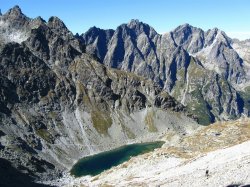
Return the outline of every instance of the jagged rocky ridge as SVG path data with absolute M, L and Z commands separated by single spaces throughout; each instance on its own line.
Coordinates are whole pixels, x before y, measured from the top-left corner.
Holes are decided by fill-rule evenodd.
M 108 64 L 102 64 L 101 58 L 98 54 L 104 55 L 108 51 L 89 52 L 89 45 L 86 46 L 82 36 L 74 36 L 60 19 L 52 16 L 47 22 L 40 17 L 33 19 L 26 17 L 18 6 L 17 6 L 0 16 L 0 159 L 0 165 L 6 165 L 11 164 L 14 169 L 35 179 L 48 180 L 61 176 L 63 171 L 68 171 L 77 160 L 84 156 L 116 147 L 130 142 L 155 140 L 158 136 L 167 131 L 182 134 L 197 127 L 193 114 L 184 106 L 168 93 L 161 83 L 152 77 L 145 76 L 141 73 L 124 71 L 118 67 L 118 63 L 109 59 L 114 63 L 116 68 L 110 68 Z M 104 31 L 102 43 L 106 43 L 114 33 L 110 31 Z M 5 186 L 6 178 L 1 178 L 1 183 Z M 186 55 L 185 49 L 182 55 Z
M 201 124 L 208 124 L 217 120 L 228 120 L 240 117 L 243 113 L 248 116 L 249 114 L 249 96 L 248 92 L 249 88 L 249 41 L 244 41 L 232 40 L 222 31 L 216 28 L 206 31 L 187 24 L 182 25 L 170 32 L 165 34 L 159 34 L 150 26 L 137 20 L 132 20 L 127 24 L 119 25 L 116 30 L 104 30 L 93 27 L 85 33 L 81 35 L 82 39 L 86 46 L 86 51 L 96 55 L 104 65 L 136 74 L 150 79 L 159 84 L 172 96 L 188 108 L 188 110 L 195 114 Z

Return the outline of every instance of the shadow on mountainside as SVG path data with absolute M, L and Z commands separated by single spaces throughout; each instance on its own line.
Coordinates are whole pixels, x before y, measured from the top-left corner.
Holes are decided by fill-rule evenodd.
M 40 184 L 34 183 L 32 177 L 31 177 L 26 174 L 24 174 L 17 170 L 16 168 L 12 167 L 10 162 L 2 158 L 0 158 L 0 186 L 3 187 L 22 187 L 20 186 L 27 187 L 49 187 L 51 186 Z

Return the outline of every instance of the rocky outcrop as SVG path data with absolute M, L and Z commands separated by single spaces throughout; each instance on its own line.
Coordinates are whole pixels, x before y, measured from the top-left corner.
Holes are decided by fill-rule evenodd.
M 250 45 L 250 41 L 249 39 L 244 41 L 240 41 L 236 39 L 232 40 L 231 43 L 233 48 L 238 54 L 243 61 L 247 64 L 250 62 L 250 49 L 249 51 Z
M 206 42 L 206 34 L 203 30 L 192 26 L 188 24 L 185 24 L 178 27 L 170 33 L 172 36 L 175 43 L 179 46 L 181 46 L 191 54 L 197 53 L 199 51 L 205 47 L 203 46 L 209 45 Z M 209 38 L 207 41 L 211 43 L 211 39 Z
M 85 33 L 80 36 L 82 37 L 78 36 L 83 40 L 83 43 L 87 46 L 86 51 L 88 53 L 94 55 L 100 59 L 102 61 L 103 61 L 108 49 L 108 43 L 114 33 L 114 30 L 110 29 L 111 30 L 104 30 L 94 27 L 92 27 Z
M 37 18 L 32 20 L 23 14 L 21 10 L 18 6 L 15 6 L 6 13 L 0 16 L 0 48 L 4 43 L 13 42 L 17 42 L 19 43 L 26 40 L 28 38 L 31 28 L 34 28 L 38 26 L 36 25 L 42 24 L 40 23 L 44 21 L 40 18 Z

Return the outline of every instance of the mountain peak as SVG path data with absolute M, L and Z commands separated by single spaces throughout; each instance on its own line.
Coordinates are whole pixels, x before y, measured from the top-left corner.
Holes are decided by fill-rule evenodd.
M 131 28 L 138 28 L 142 26 L 142 27 L 146 27 L 144 26 L 149 27 L 150 27 L 148 24 L 144 23 L 137 19 L 131 19 L 127 24 L 128 27 Z
M 15 6 L 9 10 L 6 14 L 7 15 L 13 17 L 18 17 L 23 16 L 23 14 L 20 7 L 17 5 Z
M 183 24 L 179 26 L 183 28 L 188 27 L 194 27 L 188 23 L 183 23 L 185 24 Z
M 194 27 L 191 25 L 187 23 L 183 24 L 174 29 L 173 32 L 177 32 L 181 31 L 184 32 L 182 31 L 186 32 L 191 31 L 195 29 L 200 29 L 195 27 Z
M 137 25 L 141 23 L 143 22 L 141 22 L 137 19 L 131 19 L 128 24 L 129 25 Z
M 101 30 L 103 30 L 95 26 L 92 27 L 86 32 L 97 32 Z
M 219 32 L 217 31 L 221 30 L 216 27 L 215 27 L 211 30 L 214 31 Z
M 40 16 L 39 16 L 34 19 L 34 20 L 39 22 L 43 23 L 47 22 Z
M 130 21 L 130 22 L 126 24 L 122 24 L 124 25 L 131 29 L 135 30 L 137 34 L 139 34 L 143 32 L 145 32 L 148 36 L 151 32 L 151 34 L 155 35 L 157 32 L 149 25 L 145 23 L 140 21 L 137 19 L 133 19 L 131 20 Z
M 231 45 L 229 44 L 232 43 L 232 39 L 229 37 L 227 35 L 224 31 L 218 30 L 218 32 L 219 32 L 221 36 L 220 36 L 222 41 L 227 45 Z
M 49 18 L 48 22 L 48 26 L 53 29 L 67 29 L 67 28 L 63 21 L 57 17 L 55 16 L 53 16 Z

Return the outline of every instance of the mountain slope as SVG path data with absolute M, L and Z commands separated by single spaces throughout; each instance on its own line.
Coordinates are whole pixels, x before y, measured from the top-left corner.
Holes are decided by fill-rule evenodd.
M 17 5 L 0 17 L 0 35 L 1 41 L 0 56 L 0 156 L 4 161 L 0 163 L 8 162 L 14 168 L 28 176 L 27 179 L 38 179 L 42 181 L 60 177 L 63 172 L 67 172 L 77 160 L 87 155 L 114 148 L 127 143 L 156 140 L 163 132 L 167 131 L 179 134 L 184 134 L 196 129 L 198 125 L 190 112 L 186 111 L 185 107 L 171 96 L 158 84 L 146 78 L 125 71 L 109 68 L 100 63 L 96 57 L 85 52 L 85 47 L 80 37 L 73 35 L 59 18 L 51 17 L 47 22 L 39 18 L 32 19 L 25 16 Z M 13 38 L 12 34 L 17 32 L 23 37 Z M 8 180 L 1 177 L 1 181 L 8 182 Z
M 248 186 L 250 183 L 249 169 L 250 163 L 250 122 L 249 118 L 242 118 L 242 119 L 230 122 L 221 122 L 205 127 L 200 128 L 197 132 L 183 137 L 179 139 L 175 136 L 167 135 L 163 138 L 167 143 L 161 148 L 156 149 L 152 152 L 132 158 L 128 161 L 122 164 L 93 177 L 87 176 L 75 179 L 69 177 L 59 181 L 60 185 L 69 187 L 74 185 L 99 186 L 105 185 L 108 186 L 190 186 L 203 186 Z

